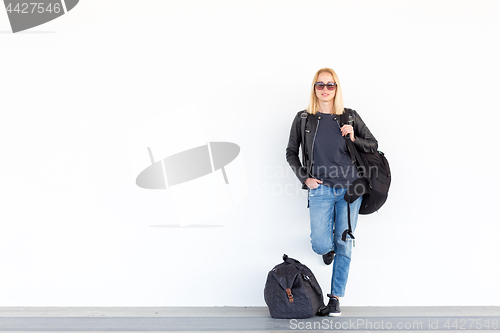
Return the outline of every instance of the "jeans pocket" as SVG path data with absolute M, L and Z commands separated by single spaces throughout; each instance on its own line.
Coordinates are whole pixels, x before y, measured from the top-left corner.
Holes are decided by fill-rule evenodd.
M 318 190 L 319 189 L 321 184 L 317 184 L 319 185 L 315 188 L 311 189 L 309 189 L 309 196 L 314 196 L 314 195 Z

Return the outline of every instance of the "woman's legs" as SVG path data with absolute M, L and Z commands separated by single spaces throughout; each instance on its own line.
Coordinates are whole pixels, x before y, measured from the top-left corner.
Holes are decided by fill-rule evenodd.
M 333 188 L 320 184 L 317 188 L 309 190 L 309 208 L 310 214 L 311 234 L 310 234 L 313 251 L 318 254 L 323 255 L 331 251 L 332 251 L 334 245 L 333 234 L 333 220 L 334 206 L 335 202 L 334 197 Z
M 309 203 L 311 230 L 311 240 L 313 251 L 318 254 L 323 255 L 333 250 L 335 251 L 331 285 L 331 294 L 338 297 L 344 296 L 350 266 L 352 246 L 352 240 L 348 237 L 346 241 L 341 240 L 344 230 L 348 229 L 347 207 L 347 203 L 344 199 L 345 191 L 347 190 L 329 187 L 321 184 L 317 188 L 309 191 Z M 350 205 L 351 225 L 353 233 L 356 227 L 359 210 L 362 200 L 362 196 Z
M 334 213 L 335 215 L 335 227 L 336 231 L 334 237 L 334 248 L 335 254 L 333 262 L 333 269 L 331 285 L 331 294 L 338 297 L 343 297 L 345 293 L 345 288 L 347 283 L 351 259 L 352 245 L 352 240 L 348 235 L 346 241 L 341 240 L 344 230 L 348 229 L 348 216 L 347 203 L 344 199 L 345 190 L 343 190 L 341 195 L 336 196 Z M 350 214 L 351 228 L 353 232 L 356 228 L 358 215 L 362 199 L 362 196 L 350 205 Z

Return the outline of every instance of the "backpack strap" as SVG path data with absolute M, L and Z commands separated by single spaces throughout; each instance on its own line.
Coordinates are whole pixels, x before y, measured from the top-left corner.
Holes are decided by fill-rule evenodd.
M 302 157 L 304 163 L 306 161 L 305 152 L 305 130 L 306 120 L 308 116 L 308 114 L 305 110 L 304 112 L 302 112 L 300 116 L 301 118 L 301 135 L 302 143 L 301 141 L 302 149 Z
M 305 144 L 305 130 L 306 120 L 308 116 L 308 113 L 305 111 L 301 113 L 301 136 L 302 156 L 302 160 L 303 164 L 307 163 L 306 162 L 306 158 L 305 153 L 306 153 Z M 307 208 L 309 208 L 309 195 L 308 197 L 308 201 Z M 307 170 L 307 165 L 304 165 L 306 167 Z M 309 194 L 309 189 L 308 192 Z
M 349 121 L 350 109 L 346 108 L 345 107 L 343 115 L 342 113 L 340 117 L 340 122 L 339 124 L 341 128 L 344 125 L 349 124 Z
M 356 160 L 360 161 L 359 160 L 359 156 L 357 156 L 357 151 L 354 146 L 351 140 L 350 139 L 350 135 L 346 135 L 348 136 L 345 136 L 346 142 L 351 159 L 352 163 L 356 165 Z M 339 127 L 340 126 L 341 127 L 347 124 L 352 126 L 352 122 L 348 120 L 350 120 L 350 109 L 346 108 L 345 107 L 344 112 L 340 117 Z
M 356 165 L 362 165 L 361 159 L 349 135 L 345 136 L 346 142 L 351 159 L 352 163 L 356 166 Z M 346 200 L 347 204 L 348 225 L 348 229 L 345 230 L 342 235 L 342 240 L 347 242 L 347 234 L 353 239 L 355 239 L 352 230 L 350 216 L 350 204 L 352 203 Z M 343 113 L 340 118 L 340 127 L 341 127 L 347 124 L 352 125 L 349 120 L 350 116 L 350 109 L 345 108 Z M 358 171 L 359 173 L 359 168 Z
M 345 230 L 342 235 L 342 241 L 346 242 L 347 240 L 347 235 L 348 235 L 353 239 L 355 239 L 355 237 L 353 236 L 351 224 L 350 215 L 350 204 L 351 203 L 347 202 L 347 206 L 348 222 L 348 229 Z

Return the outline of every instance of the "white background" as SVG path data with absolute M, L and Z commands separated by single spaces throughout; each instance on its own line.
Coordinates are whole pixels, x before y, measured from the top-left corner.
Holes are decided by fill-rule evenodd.
M 346 106 L 358 110 L 391 163 L 393 181 L 388 202 L 377 214 L 359 217 L 349 283 L 343 305 L 399 306 L 416 305 L 500 305 L 498 188 L 500 184 L 497 170 L 500 55 L 498 43 L 500 4 L 496 1 L 250 1 L 82 0 L 72 11 L 58 19 L 22 33 L 12 34 L 6 13 L 0 10 L 0 150 L 0 264 L 0 306 L 264 306 L 263 290 L 268 270 L 280 262 L 284 252 L 311 267 L 326 294 L 329 290 L 331 271 L 311 249 L 306 194 L 288 166 L 284 155 L 292 118 L 307 105 L 312 76 L 320 67 L 333 67 L 340 77 Z M 207 197 L 208 179 L 222 186 L 221 171 L 183 185 L 183 197 L 170 190 L 146 190 L 135 186 L 135 178 L 150 162 L 145 145 L 152 145 L 156 160 L 209 141 L 226 141 L 238 144 L 242 152 L 227 169 L 232 193 L 240 193 L 240 200 L 214 213 Z M 157 120 L 155 130 L 169 139 L 151 143 L 147 126 Z M 208 227 L 186 228 L 185 216 L 196 216 L 190 221 Z

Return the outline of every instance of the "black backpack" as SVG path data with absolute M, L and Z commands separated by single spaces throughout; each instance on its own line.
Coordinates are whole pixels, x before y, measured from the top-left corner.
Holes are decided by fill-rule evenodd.
M 376 211 L 386 202 L 391 181 L 391 174 L 389 164 L 383 152 L 379 151 L 372 153 L 358 152 L 350 138 L 346 135 L 346 142 L 352 161 L 356 165 L 360 178 L 353 182 L 348 188 L 344 198 L 348 203 L 352 203 L 362 195 L 363 197 L 359 212 L 359 214 L 370 214 Z M 345 109 L 345 113 L 341 115 L 340 124 L 341 128 L 345 124 L 352 124 L 349 117 L 349 109 Z M 350 210 L 348 204 L 348 221 L 349 229 L 344 231 L 342 238 L 345 242 L 347 234 L 354 239 L 352 232 L 350 220 Z
M 321 289 L 314 275 L 310 269 L 296 260 L 284 254 L 283 259 L 284 262 L 275 266 L 268 274 L 264 292 L 265 301 L 269 309 L 271 317 L 275 318 L 294 319 L 300 319 L 313 317 L 317 313 L 320 308 L 324 307 L 323 297 Z

